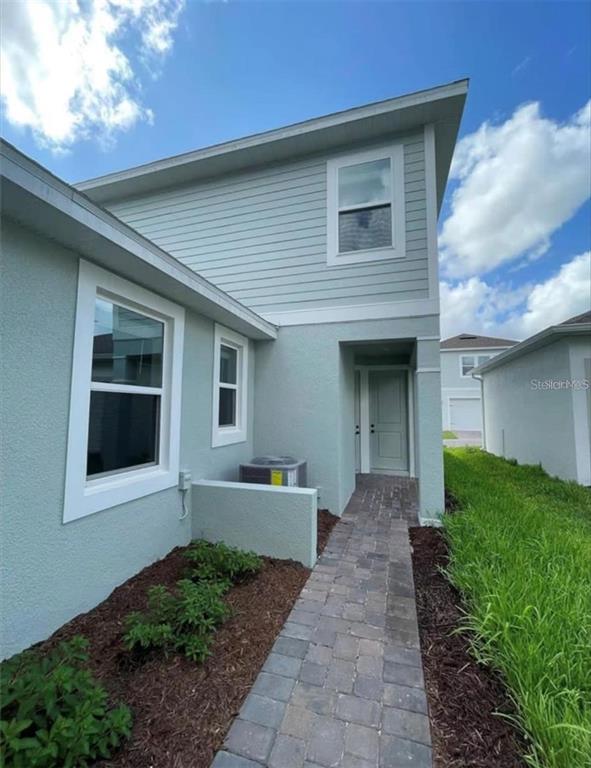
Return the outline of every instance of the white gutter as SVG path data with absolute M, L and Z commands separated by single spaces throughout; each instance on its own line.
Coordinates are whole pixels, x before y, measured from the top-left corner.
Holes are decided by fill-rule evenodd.
M 484 380 L 482 376 L 473 373 L 474 369 L 472 369 L 472 374 L 472 378 L 480 382 L 480 390 L 481 398 L 480 396 L 481 406 L 482 432 L 482 446 L 484 450 L 487 450 L 486 445 L 486 431 L 485 410 L 484 387 Z

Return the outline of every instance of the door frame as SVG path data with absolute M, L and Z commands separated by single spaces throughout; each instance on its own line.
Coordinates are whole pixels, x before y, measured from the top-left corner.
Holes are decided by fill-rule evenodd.
M 407 425 L 409 464 L 408 475 L 412 478 L 416 477 L 415 462 L 414 416 L 414 371 L 410 365 L 401 364 L 397 365 L 356 365 L 355 370 L 360 372 L 359 402 L 360 428 L 360 473 L 370 473 L 370 423 L 369 372 L 390 370 L 395 371 L 407 371 Z

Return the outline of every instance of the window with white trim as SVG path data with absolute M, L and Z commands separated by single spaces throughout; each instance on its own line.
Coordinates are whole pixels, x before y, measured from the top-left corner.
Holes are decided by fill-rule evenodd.
M 327 164 L 328 264 L 335 265 L 396 258 L 404 256 L 404 190 L 402 145 L 397 145 L 388 148 L 357 153 L 329 160 Z
M 483 364 L 491 359 L 492 355 L 461 355 L 460 361 L 461 373 L 462 377 L 469 377 L 473 369 Z
M 215 330 L 213 394 L 212 448 L 245 441 L 247 437 L 248 371 L 248 339 L 217 324 Z
M 182 308 L 106 271 L 81 260 L 80 267 L 73 364 L 64 513 L 64 523 L 177 484 L 179 463 L 180 399 L 184 313 Z

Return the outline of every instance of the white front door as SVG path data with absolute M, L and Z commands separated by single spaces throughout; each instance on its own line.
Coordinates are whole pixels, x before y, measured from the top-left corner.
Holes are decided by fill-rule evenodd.
M 393 370 L 369 370 L 368 377 L 369 401 L 369 430 L 370 472 L 405 473 L 409 471 L 408 455 L 407 375 L 405 371 Z

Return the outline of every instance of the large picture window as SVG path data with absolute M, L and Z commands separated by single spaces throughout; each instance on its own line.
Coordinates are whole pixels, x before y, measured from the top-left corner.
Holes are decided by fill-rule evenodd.
M 184 311 L 179 307 L 129 282 L 81 261 L 75 337 L 64 518 L 66 522 L 177 484 L 180 413 L 179 409 Z
M 248 374 L 248 340 L 230 330 L 218 325 L 215 330 L 213 401 L 212 445 L 216 447 L 245 441 L 247 436 L 247 410 L 248 394 L 247 390 Z
M 328 161 L 328 263 L 334 265 L 393 258 L 404 255 L 404 241 L 402 148 L 397 146 L 386 149 L 360 153 Z

